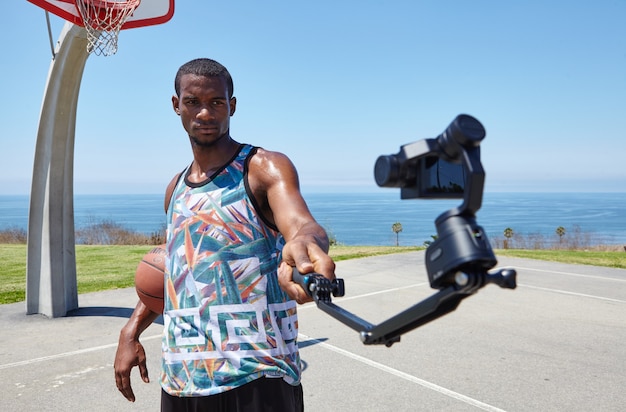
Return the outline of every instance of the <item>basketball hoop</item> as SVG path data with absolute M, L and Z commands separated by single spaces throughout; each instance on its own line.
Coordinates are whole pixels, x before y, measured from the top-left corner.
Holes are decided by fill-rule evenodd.
M 82 18 L 86 30 L 88 34 L 88 51 L 97 55 L 111 56 L 117 52 L 117 42 L 120 30 L 129 17 L 130 17 L 141 2 L 141 0 L 75 0 L 76 7 Z
M 138 28 L 162 24 L 167 22 L 173 17 L 175 0 L 148 0 L 144 1 L 138 0 L 27 0 L 30 2 L 57 16 L 77 25 L 84 27 L 88 33 L 88 41 L 87 52 L 107 56 L 117 53 L 117 43 L 120 30 Z

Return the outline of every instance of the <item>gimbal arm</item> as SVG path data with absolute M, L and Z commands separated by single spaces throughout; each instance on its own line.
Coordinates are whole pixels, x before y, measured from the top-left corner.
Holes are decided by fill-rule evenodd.
M 389 347 L 400 340 L 401 335 L 449 313 L 455 310 L 463 299 L 469 296 L 488 283 L 494 283 L 504 288 L 515 289 L 515 271 L 510 269 L 504 269 L 492 274 L 482 273 L 458 273 L 457 278 L 458 283 L 448 286 L 402 312 L 377 325 L 372 324 L 335 304 L 331 300 L 331 295 L 338 297 L 345 295 L 342 278 L 331 281 L 319 274 L 300 275 L 294 268 L 294 280 L 300 284 L 313 298 L 318 308 L 359 333 L 361 340 L 364 344 L 383 344 Z

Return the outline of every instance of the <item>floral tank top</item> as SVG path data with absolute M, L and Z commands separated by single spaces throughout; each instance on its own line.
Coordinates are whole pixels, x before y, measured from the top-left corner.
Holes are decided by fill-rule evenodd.
M 265 222 L 258 212 L 247 187 L 247 161 L 257 150 L 249 145 L 241 145 L 239 152 L 204 184 L 194 184 L 187 181 L 188 169 L 181 176 L 173 192 L 167 214 L 167 257 L 165 287 L 164 328 L 161 385 L 166 392 L 175 396 L 208 396 L 235 388 L 262 377 L 278 377 L 296 386 L 300 380 L 300 360 L 297 345 L 298 327 L 296 305 L 278 285 L 277 271 L 283 240 L 276 228 Z

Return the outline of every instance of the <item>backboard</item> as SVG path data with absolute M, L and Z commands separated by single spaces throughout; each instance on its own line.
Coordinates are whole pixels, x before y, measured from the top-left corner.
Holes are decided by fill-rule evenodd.
M 122 26 L 121 30 L 161 24 L 170 20 L 174 13 L 174 0 L 143 0 Z M 26 0 L 62 18 L 80 26 L 85 26 L 74 0 Z M 105 1 L 93 0 L 93 3 L 105 3 Z M 111 3 L 120 2 L 120 0 L 106 0 Z

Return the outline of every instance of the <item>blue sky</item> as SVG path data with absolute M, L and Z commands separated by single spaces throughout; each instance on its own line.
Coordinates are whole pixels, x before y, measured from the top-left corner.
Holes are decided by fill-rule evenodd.
M 238 108 L 230 124 L 233 138 L 287 154 L 297 166 L 304 192 L 389 190 L 375 187 L 372 169 L 378 155 L 396 153 L 402 144 L 438 135 L 459 112 L 474 115 L 484 124 L 488 134 L 482 145 L 482 160 L 487 174 L 486 191 L 626 191 L 626 0 L 576 1 L 396 1 L 342 0 L 301 2 L 244 0 L 236 1 L 179 0 L 173 20 L 163 25 L 121 32 L 118 53 L 112 57 L 89 56 L 83 77 L 79 99 L 75 149 L 75 193 L 162 193 L 169 179 L 192 160 L 188 139 L 172 109 L 173 77 L 180 64 L 197 57 L 212 57 L 227 66 L 234 77 Z M 7 2 L 0 16 L 0 34 L 4 40 L 1 83 L 4 94 L 0 116 L 0 194 L 29 194 L 39 115 L 51 54 L 44 11 L 24 0 Z M 57 39 L 65 21 L 51 15 L 53 41 Z

